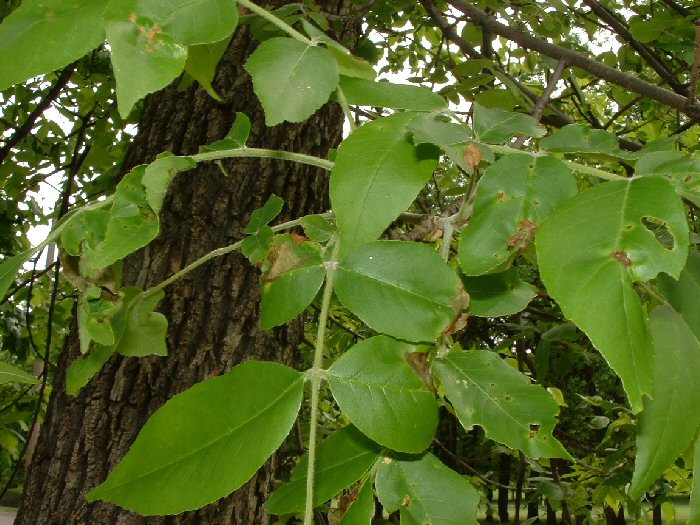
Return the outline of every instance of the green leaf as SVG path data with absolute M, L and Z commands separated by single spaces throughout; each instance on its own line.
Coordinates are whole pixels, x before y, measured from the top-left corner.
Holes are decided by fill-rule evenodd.
M 331 239 L 336 230 L 331 223 L 321 215 L 310 215 L 302 218 L 301 220 L 301 224 L 307 236 L 312 240 L 318 242 L 325 242 Z
M 470 295 L 469 311 L 476 316 L 485 317 L 497 317 L 509 315 L 522 311 L 537 294 L 537 289 L 533 286 L 524 282 L 519 278 L 517 270 L 511 269 L 503 272 L 475 277 L 462 277 L 465 290 Z
M 146 190 L 143 185 L 142 180 L 146 171 L 146 165 L 136 166 L 117 186 L 110 211 L 110 218 L 104 238 L 84 260 L 87 269 L 97 269 L 104 268 L 123 258 L 146 245 L 157 236 L 159 229 L 159 222 L 158 217 L 150 207 L 147 201 Z
M 157 214 L 159 213 L 167 190 L 172 180 L 178 173 L 195 168 L 197 164 L 192 157 L 181 157 L 175 156 L 168 152 L 160 154 L 151 164 L 146 166 L 142 179 L 142 183 L 145 188 L 146 201 L 153 211 Z
M 410 206 L 437 166 L 438 152 L 432 145 L 414 146 L 408 139 L 406 129 L 417 114 L 403 113 L 369 122 L 352 133 L 340 146 L 331 175 L 330 186 L 330 196 L 341 238 L 341 248 L 346 254 L 355 246 L 377 239 L 390 223 Z
M 121 290 L 123 294 L 122 305 L 111 321 L 116 338 L 114 351 L 127 356 L 168 355 L 165 340 L 168 324 L 166 316 L 153 310 L 165 295 L 162 290 L 145 296 L 139 288 L 133 287 L 126 287 Z
M 322 504 L 356 481 L 371 468 L 380 455 L 382 448 L 367 438 L 353 426 L 349 425 L 335 432 L 317 446 L 314 494 L 314 507 Z M 272 514 L 285 514 L 304 510 L 305 505 L 308 461 L 308 452 L 300 460 L 292 472 L 290 481 L 282 485 L 272 493 L 265 503 L 266 509 Z
M 475 350 L 470 352 L 452 351 L 446 357 L 433 361 L 433 369 L 439 378 L 447 396 L 464 428 L 470 431 L 476 424 L 483 428 L 487 437 L 515 449 L 520 449 L 532 458 L 549 457 L 570 457 L 564 448 L 552 435 L 559 409 L 557 403 L 543 387 L 531 383 L 528 378 L 510 366 L 493 351 Z
M 16 276 L 25 263 L 36 251 L 35 249 L 29 249 L 14 256 L 6 259 L 0 263 L 0 298 L 3 298 L 11 286 L 14 282 Z
M 471 174 L 474 168 L 465 160 L 465 144 L 473 142 L 473 137 L 463 125 L 461 125 L 425 116 L 420 116 L 413 120 L 408 128 L 413 134 L 413 140 L 414 144 L 430 143 L 437 146 L 457 165 L 466 172 Z M 490 153 L 490 150 L 485 150 L 485 154 Z
M 61 0 L 24 0 L 19 7 L 3 20 L 0 26 L 0 91 L 37 75 L 50 72 L 67 65 L 80 58 L 98 46 L 104 38 L 104 30 L 102 20 L 106 2 L 102 0 L 80 0 L 72 2 Z
M 87 495 L 88 501 L 106 500 L 144 515 L 175 514 L 199 508 L 228 495 L 246 482 L 281 444 L 295 421 L 301 403 L 303 391 L 303 376 L 290 368 L 271 362 L 249 361 L 235 367 L 225 375 L 204 381 L 172 398 L 149 419 L 127 454 L 106 481 Z
M 486 143 L 493 144 L 499 144 L 504 143 L 517 135 L 522 135 L 534 137 L 541 137 L 546 134 L 546 130 L 543 126 L 539 126 L 536 119 L 534 117 L 520 113 L 511 112 L 497 108 L 487 108 L 479 104 L 475 103 L 473 107 L 474 130 L 480 140 Z
M 276 195 L 271 194 L 263 206 L 253 211 L 248 223 L 243 231 L 246 234 L 256 234 L 278 216 L 281 211 L 284 204 L 284 200 Z
M 433 341 L 449 326 L 455 316 L 462 313 L 454 311 L 451 301 L 459 295 L 459 280 L 455 273 L 432 248 L 416 243 L 397 241 L 377 241 L 358 248 L 340 262 L 336 276 L 335 291 L 340 302 L 374 330 L 411 341 Z
M 400 510 L 401 525 L 458 525 L 477 524 L 476 513 L 480 498 L 477 490 L 464 478 L 444 465 L 434 456 L 429 453 L 417 458 L 385 458 L 379 462 L 375 484 L 378 498 L 387 512 L 391 513 Z
M 632 284 L 636 281 L 648 281 L 662 271 L 678 278 L 687 258 L 689 237 L 684 208 L 669 181 L 656 176 L 636 179 L 602 183 L 569 200 L 552 213 L 540 226 L 536 240 L 538 260 L 541 276 L 548 292 L 560 305 L 565 316 L 580 327 L 620 377 L 634 412 L 642 410 L 642 396 L 652 394 L 652 349 L 646 323 L 646 311 Z
M 303 266 L 284 273 L 272 281 L 263 285 L 262 293 L 260 327 L 264 329 L 282 325 L 295 318 L 304 311 L 314 299 L 325 279 L 325 269 L 319 257 L 315 260 L 306 262 Z
M 370 525 L 375 512 L 374 494 L 372 488 L 372 484 L 370 480 L 366 480 L 359 489 L 356 499 L 352 503 L 347 511 L 341 520 L 339 525 Z
M 193 45 L 188 48 L 188 55 L 184 67 L 186 72 L 194 78 L 207 92 L 211 97 L 220 102 L 223 101 L 213 88 L 212 83 L 214 79 L 219 61 L 228 47 L 231 38 L 227 37 L 217 42 L 197 45 Z
M 409 354 L 421 351 L 417 346 L 395 340 L 386 336 L 377 336 L 358 343 L 339 358 L 327 371 L 328 382 L 334 398 L 343 412 L 356 427 L 376 442 L 397 451 L 417 453 L 426 449 L 432 441 L 438 423 L 438 408 L 434 394 L 417 374 L 409 362 Z
M 243 255 L 249 259 L 252 263 L 257 264 L 265 258 L 272 245 L 274 235 L 272 229 L 268 226 L 262 226 L 258 232 L 243 239 L 241 246 L 241 251 Z
M 76 395 L 102 367 L 114 353 L 114 349 L 111 347 L 96 345 L 96 347 L 86 355 L 80 357 L 70 364 L 66 373 L 66 392 L 71 395 Z
M 110 2 L 105 13 L 105 28 L 111 51 L 112 64 L 116 81 L 116 89 L 119 112 L 123 118 L 127 118 L 135 103 L 146 95 L 164 88 L 181 73 L 184 67 L 187 55 L 186 47 L 176 42 L 169 36 L 161 32 L 162 28 L 155 21 L 145 18 L 129 18 L 134 13 L 139 0 L 131 0 L 123 2 Z
M 250 132 L 251 126 L 250 120 L 246 114 L 241 112 L 237 112 L 233 125 L 225 137 L 222 139 L 201 147 L 201 151 L 215 151 L 231 149 L 236 149 L 245 147 Z
M 386 81 L 374 81 L 363 78 L 345 76 L 341 76 L 339 84 L 349 104 L 353 105 L 383 107 L 421 111 L 431 111 L 446 108 L 447 104 L 441 96 L 426 87 L 391 83 Z
M 644 400 L 644 408 L 640 415 L 637 430 L 637 453 L 634 472 L 629 492 L 631 499 L 640 498 L 657 478 L 690 446 L 700 425 L 700 404 L 696 403 L 700 396 L 700 342 L 681 316 L 668 306 L 659 306 L 653 310 L 650 316 L 650 328 L 654 349 L 654 385 L 651 399 Z
M 690 510 L 687 525 L 697 525 L 700 521 L 700 477 L 694 474 L 692 491 L 690 499 Z M 695 473 L 700 472 L 700 438 L 696 438 L 694 448 L 694 453 L 693 472 Z
M 666 29 L 671 29 L 674 23 L 673 18 L 661 12 L 659 16 L 655 16 L 645 20 L 643 19 L 639 19 L 635 20 L 630 23 L 630 32 L 635 39 L 642 43 L 646 43 L 654 41 L 662 35 Z
M 326 49 L 336 58 L 338 71 L 341 76 L 366 79 L 373 82 L 376 76 L 376 72 L 370 63 L 364 60 L 354 56 L 347 51 L 344 51 L 334 46 L 330 46 Z
M 677 194 L 700 207 L 700 159 L 693 156 L 689 156 L 679 151 L 660 151 L 646 154 L 640 157 L 635 166 L 635 175 L 640 176 L 663 176 L 669 179 L 676 188 Z
M 73 256 L 78 256 L 86 249 L 90 250 L 94 250 L 97 245 L 104 240 L 104 236 L 110 219 L 110 214 L 108 210 L 100 209 L 83 212 L 78 212 L 70 218 L 64 227 L 60 237 L 61 245 L 65 252 Z M 85 248 L 83 246 L 83 241 L 85 244 Z
M 681 273 L 679 279 L 676 280 L 664 274 L 658 275 L 658 281 L 659 289 L 668 300 L 675 310 L 680 314 L 691 329 L 695 333 L 696 337 L 700 339 L 700 253 L 695 250 L 691 250 L 685 267 Z
M 79 297 L 77 310 L 78 330 L 80 335 L 81 349 L 81 353 L 86 353 L 89 348 L 89 343 L 93 340 L 101 345 L 110 346 L 114 345 L 116 341 L 114 331 L 111 322 L 111 317 L 121 307 L 121 303 L 114 303 L 101 298 L 100 295 L 92 297 L 86 293 Z M 97 289 L 97 293 L 101 293 L 100 287 L 93 287 Z
M 36 377 L 14 366 L 4 362 L 0 362 L 0 384 L 6 384 L 10 383 L 15 384 L 38 384 L 39 382 Z
M 325 103 L 338 84 L 339 77 L 335 58 L 327 49 L 313 45 L 309 45 L 294 39 L 277 37 L 262 42 L 245 64 L 245 68 L 252 77 L 254 90 L 264 108 L 267 126 L 273 126 L 284 121 L 295 122 L 304 121 Z
M 619 138 L 612 133 L 601 129 L 596 129 L 576 124 L 570 124 L 556 131 L 551 135 L 542 139 L 539 144 L 541 149 L 551 152 L 564 153 L 591 153 L 608 155 L 616 157 L 627 157 L 626 153 L 619 149 Z
M 461 232 L 458 256 L 462 271 L 467 275 L 481 275 L 491 271 L 507 261 L 532 242 L 537 227 L 544 218 L 561 203 L 576 194 L 577 188 L 575 179 L 570 169 L 559 160 L 551 157 L 535 157 L 525 154 L 511 154 L 501 158 L 489 168 L 479 182 L 471 221 Z

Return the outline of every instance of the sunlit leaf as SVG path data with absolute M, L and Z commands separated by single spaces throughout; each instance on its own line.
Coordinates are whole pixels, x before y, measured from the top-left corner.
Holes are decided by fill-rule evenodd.
M 199 508 L 229 494 L 246 482 L 281 444 L 296 419 L 303 395 L 303 376 L 290 368 L 270 362 L 249 361 L 235 367 L 225 375 L 204 381 L 172 398 L 149 419 L 124 459 L 114 469 L 107 480 L 87 495 L 88 501 L 106 500 L 144 515 L 175 514 Z
M 481 426 L 488 437 L 512 448 L 521 450 L 531 457 L 569 457 L 568 453 L 552 435 L 559 409 L 558 405 L 543 387 L 531 383 L 528 378 L 510 366 L 495 353 L 483 350 L 466 352 L 456 350 L 433 362 L 433 369 L 437 374 L 448 398 L 464 428 L 470 431 L 475 424 Z
M 333 396 L 343 412 L 354 425 L 376 442 L 397 451 L 417 453 L 426 449 L 432 441 L 438 422 L 438 409 L 435 395 L 419 377 L 409 362 L 407 354 L 419 350 L 416 346 L 384 336 L 377 336 L 358 343 L 339 358 L 328 370 L 328 381 Z
M 539 227 L 536 242 L 540 273 L 548 292 L 560 305 L 564 314 L 584 331 L 621 379 L 634 412 L 642 410 L 642 396 L 652 394 L 652 351 L 644 307 L 632 284 L 636 281 L 648 281 L 662 271 L 677 278 L 686 263 L 689 235 L 683 204 L 668 181 L 657 176 L 603 183 L 572 198 L 552 213 Z
M 373 106 L 422 111 L 428 111 L 446 108 L 446 102 L 440 95 L 425 87 L 392 83 L 384 81 L 374 81 L 364 78 L 340 76 L 340 84 L 349 104 L 363 106 Z
M 281 325 L 297 317 L 314 299 L 325 279 L 325 269 L 319 257 L 304 263 L 301 267 L 296 268 L 282 274 L 271 282 L 263 284 L 262 293 L 260 327 L 266 329 Z
M 687 263 L 677 280 L 665 274 L 659 274 L 658 279 L 659 289 L 677 312 L 681 315 L 696 337 L 700 339 L 700 251 L 690 250 Z

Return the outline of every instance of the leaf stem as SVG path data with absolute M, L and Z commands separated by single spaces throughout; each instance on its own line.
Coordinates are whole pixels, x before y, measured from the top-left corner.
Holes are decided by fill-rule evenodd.
M 294 152 L 256 148 L 249 148 L 248 147 L 231 149 L 205 152 L 188 156 L 197 162 L 216 160 L 226 158 L 271 158 L 291 161 L 314 166 L 329 170 L 333 168 L 334 163 L 328 160 L 313 156 Z
M 325 339 L 326 326 L 329 314 L 329 310 L 338 262 L 340 240 L 336 237 L 335 242 L 330 260 L 326 264 L 326 280 L 318 322 L 318 327 L 313 365 L 310 371 L 311 385 L 311 392 L 310 423 L 306 495 L 304 519 L 303 525 L 313 525 L 313 502 L 314 494 L 317 429 L 319 400 Z
M 313 41 L 297 31 L 288 24 L 270 12 L 248 0 L 238 0 L 238 5 L 246 8 L 263 18 L 267 20 L 295 39 L 310 45 L 314 45 Z
M 629 180 L 627 177 L 579 163 L 563 159 L 560 159 L 573 170 L 578 172 L 587 174 L 606 180 Z M 535 156 L 541 156 L 541 154 L 532 152 L 526 152 L 514 149 L 506 146 L 496 145 L 487 145 L 493 152 L 501 154 L 509 154 L 513 153 L 528 154 Z
M 180 279 L 200 266 L 215 258 L 232 252 L 240 248 L 244 240 L 243 238 L 235 243 L 214 250 L 194 261 L 160 283 L 140 293 L 143 297 L 147 297 L 161 290 Z M 296 219 L 270 227 L 275 232 L 285 230 L 302 224 L 304 217 Z M 328 219 L 333 216 L 332 212 L 320 215 Z
M 336 88 L 337 97 L 343 111 L 348 122 L 349 127 L 351 132 L 355 130 L 357 126 L 354 120 L 346 97 L 342 88 L 338 85 Z

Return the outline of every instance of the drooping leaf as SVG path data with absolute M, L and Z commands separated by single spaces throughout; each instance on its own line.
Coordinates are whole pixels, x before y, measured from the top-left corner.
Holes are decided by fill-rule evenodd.
M 642 396 L 652 394 L 652 349 L 646 323 L 646 312 L 633 286 L 634 281 L 648 281 L 662 271 L 678 278 L 687 257 L 689 233 L 682 203 L 667 180 L 655 176 L 629 180 L 602 183 L 572 198 L 552 213 L 540 226 L 536 240 L 538 260 L 541 276 L 548 292 L 560 305 L 564 314 L 584 331 L 621 379 L 634 412 L 642 410 Z
M 476 316 L 485 317 L 497 317 L 509 315 L 522 311 L 537 294 L 536 287 L 522 281 L 514 268 L 502 272 L 475 277 L 464 276 L 462 280 L 465 290 L 470 295 L 469 311 Z
M 459 293 L 459 280 L 455 273 L 432 248 L 416 243 L 397 241 L 376 241 L 357 248 L 340 263 L 336 276 L 335 291 L 341 303 L 359 317 L 374 330 L 411 341 L 434 341 L 461 311 L 455 312 L 451 302 Z
M 0 362 L 0 384 L 16 383 L 19 384 L 38 384 L 39 382 L 37 378 L 30 374 L 8 363 Z
M 142 183 L 145 188 L 146 200 L 151 209 L 157 214 L 159 213 L 166 193 L 171 181 L 180 172 L 195 168 L 197 164 L 191 157 L 180 157 L 172 155 L 171 153 L 166 152 L 161 154 L 150 164 L 146 166 L 142 179 Z
M 250 132 L 251 126 L 250 120 L 246 114 L 241 112 L 237 112 L 233 125 L 225 137 L 222 139 L 201 147 L 201 151 L 214 151 L 230 149 L 235 149 L 245 147 Z
M 370 63 L 364 60 L 334 46 L 329 46 L 328 49 L 337 61 L 338 71 L 340 75 L 349 77 L 366 79 L 372 82 L 376 76 L 376 72 Z
M 281 325 L 297 317 L 314 299 L 324 281 L 326 271 L 319 255 L 304 262 L 301 266 L 285 272 L 270 282 L 263 285 L 262 292 L 260 325 L 264 330 Z
M 626 153 L 619 149 L 619 138 L 612 133 L 601 129 L 595 129 L 577 124 L 570 124 L 556 131 L 551 135 L 542 139 L 539 144 L 541 149 L 552 152 L 567 153 L 571 152 L 582 153 L 602 154 L 617 157 L 626 157 Z
M 447 396 L 464 428 L 469 431 L 475 424 L 481 426 L 489 438 L 524 452 L 531 457 L 569 457 L 568 453 L 552 435 L 559 409 L 558 405 L 543 387 L 531 383 L 528 378 L 510 366 L 494 352 L 482 350 L 469 352 L 453 351 L 443 358 L 433 361 L 433 370 L 438 376 Z
M 325 103 L 338 84 L 338 74 L 336 60 L 328 50 L 319 46 L 309 45 L 294 39 L 277 37 L 264 41 L 249 58 L 244 66 L 252 78 L 255 92 L 264 108 L 267 126 L 273 126 L 284 121 L 299 122 L 304 121 Z
M 532 116 L 520 113 L 512 112 L 497 108 L 487 108 L 475 102 L 473 112 L 474 126 L 474 130 L 480 140 L 486 143 L 495 144 L 500 144 L 505 142 L 517 135 L 522 135 L 534 137 L 541 137 L 547 132 L 543 126 L 539 126 L 536 119 Z
M 550 157 L 535 157 L 524 154 L 512 154 L 503 157 L 489 167 L 479 182 L 471 221 L 461 232 L 458 257 L 463 272 L 467 275 L 482 275 L 501 265 L 533 241 L 536 230 L 541 221 L 561 203 L 576 194 L 577 188 L 575 179 L 569 168 L 557 159 Z
M 110 210 L 110 217 L 104 239 L 84 258 L 85 268 L 91 270 L 104 268 L 125 257 L 140 248 L 146 245 L 157 236 L 159 229 L 159 219 L 147 202 L 146 190 L 142 182 L 146 169 L 145 164 L 136 167 L 124 177 L 117 187 Z
M 307 236 L 311 239 L 318 242 L 324 242 L 330 240 L 335 232 L 335 229 L 331 223 L 321 215 L 310 215 L 302 218 L 302 222 L 301 224 Z
M 80 357 L 70 364 L 66 373 L 66 392 L 71 395 L 76 395 L 102 367 L 114 353 L 113 347 L 97 345 L 88 353 Z
M 83 56 L 99 45 L 104 38 L 103 15 L 106 3 L 102 0 L 82 0 L 71 2 L 60 0 L 24 0 L 21 5 L 2 21 L 0 28 L 0 91 L 39 74 L 47 73 L 67 65 Z M 41 46 L 37 49 L 37 42 L 41 42 Z
M 374 494 L 372 488 L 372 484 L 370 480 L 366 480 L 359 489 L 357 496 L 341 519 L 340 525 L 370 525 L 375 513 L 375 509 Z
M 111 322 L 114 330 L 116 342 L 113 350 L 125 356 L 168 355 L 165 340 L 168 324 L 166 316 L 153 310 L 164 296 L 164 291 L 160 291 L 146 295 L 142 294 L 140 289 L 135 287 L 127 287 L 120 290 L 123 294 L 122 305 L 119 311 L 113 315 Z
M 375 120 L 364 125 L 352 133 L 340 146 L 330 180 L 330 196 L 341 239 L 341 250 L 346 253 L 359 244 L 377 239 L 389 224 L 408 208 L 432 174 L 437 164 L 438 150 L 432 145 L 414 146 L 408 139 L 406 129 L 416 115 L 411 113 L 402 113 Z
M 93 250 L 104 238 L 110 217 L 109 211 L 104 209 L 98 209 L 85 212 L 79 212 L 72 216 L 65 225 L 61 233 L 60 240 L 61 246 L 64 251 L 70 255 L 77 256 L 83 252 L 83 242 L 88 250 Z
M 218 42 L 189 46 L 188 51 L 188 55 L 185 64 L 185 71 L 195 79 L 207 92 L 211 97 L 220 102 L 222 100 L 212 85 L 216 72 L 218 64 L 228 46 L 230 41 L 230 37 L 226 37 Z
M 284 440 L 297 416 L 303 393 L 303 375 L 277 363 L 249 361 L 235 367 L 225 375 L 204 381 L 172 398 L 149 419 L 124 459 L 112 472 L 107 480 L 87 495 L 88 501 L 106 500 L 144 515 L 174 514 L 199 508 L 231 493 L 247 481 Z
M 26 261 L 34 254 L 36 250 L 30 249 L 4 260 L 0 264 L 0 298 L 3 298 L 13 283 L 16 276 Z
M 317 445 L 314 496 L 314 506 L 322 504 L 356 481 L 371 468 L 380 455 L 381 447 L 373 442 L 351 425 L 349 425 L 334 433 Z M 308 459 L 308 454 L 304 454 L 294 469 L 289 482 L 282 485 L 272 493 L 265 503 L 266 510 L 273 514 L 284 514 L 301 511 L 305 508 Z
M 400 511 L 401 525 L 477 525 L 476 514 L 480 498 L 477 490 L 464 478 L 444 465 L 432 454 L 428 453 L 418 457 L 383 458 L 378 466 L 375 484 L 378 498 L 387 512 Z
M 677 312 L 681 315 L 696 337 L 700 339 L 700 253 L 695 250 L 690 250 L 686 265 L 677 280 L 665 274 L 659 274 L 658 279 L 659 289 Z
M 327 375 L 330 388 L 333 396 L 343 412 L 357 428 L 378 443 L 397 451 L 415 453 L 421 452 L 429 446 L 436 430 L 438 419 L 438 409 L 435 395 L 419 377 L 408 361 L 407 353 L 420 351 L 416 346 L 384 336 L 377 336 L 358 343 L 345 353 L 329 368 Z
M 278 216 L 281 211 L 284 204 L 284 200 L 276 195 L 271 194 L 263 206 L 253 211 L 248 223 L 243 231 L 246 234 L 255 234 L 262 228 L 268 224 Z
M 374 81 L 364 78 L 341 76 L 339 84 L 345 95 L 349 104 L 363 106 L 373 106 L 422 111 L 430 111 L 446 108 L 446 102 L 440 95 L 425 87 L 392 83 L 384 81 Z
M 681 316 L 668 306 L 659 306 L 653 310 L 650 316 L 650 328 L 654 349 L 654 375 L 653 398 L 644 400 L 644 408 L 639 417 L 637 432 L 637 453 L 634 472 L 629 492 L 631 498 L 640 498 L 657 478 L 690 446 L 700 425 L 700 404 L 696 403 L 700 395 L 700 342 Z
M 101 288 L 91 285 L 86 292 L 81 295 L 78 301 L 77 312 L 78 332 L 79 332 L 81 347 L 81 353 L 85 354 L 89 349 L 90 340 L 102 345 L 111 346 L 115 344 L 115 336 L 113 327 L 111 322 L 111 318 L 118 310 L 121 306 L 120 302 L 116 303 L 101 298 Z

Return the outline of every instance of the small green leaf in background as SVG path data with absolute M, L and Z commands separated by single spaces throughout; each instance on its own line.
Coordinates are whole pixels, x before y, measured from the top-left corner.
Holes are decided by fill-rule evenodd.
M 431 453 L 418 457 L 383 458 L 379 463 L 375 484 L 378 498 L 387 512 L 391 513 L 400 510 L 401 524 L 412 525 L 430 524 L 435 525 L 477 525 L 476 515 L 480 497 L 478 491 L 462 476 L 445 466 Z
M 284 204 L 284 200 L 276 195 L 271 194 L 263 206 L 253 211 L 248 223 L 243 231 L 246 234 L 252 234 L 256 233 L 262 228 L 268 224 L 278 216 L 281 211 Z
M 685 321 L 678 313 L 668 306 L 659 306 L 652 311 L 650 317 L 650 327 L 654 349 L 654 382 L 652 398 L 644 400 L 644 408 L 639 417 L 637 432 L 637 452 L 634 472 L 629 492 L 633 500 L 642 497 L 647 490 L 693 442 L 700 424 L 700 389 L 700 343 Z
M 246 114 L 241 112 L 237 112 L 233 125 L 225 137 L 222 139 L 201 147 L 201 151 L 215 151 L 231 149 L 236 149 L 245 147 L 250 132 L 251 126 L 250 120 Z
M 4 362 L 0 362 L 0 384 L 16 383 L 17 384 L 38 384 L 39 382 L 37 378 L 30 374 L 14 366 Z
M 301 224 L 307 236 L 312 240 L 318 242 L 325 242 L 331 239 L 336 230 L 331 223 L 321 215 L 310 215 L 302 218 L 301 220 Z
M 642 396 L 652 394 L 652 351 L 645 309 L 632 284 L 636 281 L 648 281 L 662 271 L 677 278 L 685 264 L 688 251 L 689 233 L 683 205 L 669 181 L 658 177 L 644 177 L 630 180 L 601 183 L 569 200 L 552 213 L 540 226 L 536 239 L 538 262 L 542 279 L 548 292 L 560 305 L 564 314 L 584 331 L 621 379 L 634 412 L 642 410 Z
M 24 264 L 36 251 L 35 249 L 29 249 L 14 256 L 6 259 L 0 263 L 0 298 L 3 298 L 13 283 L 18 273 Z
M 697 525 L 700 521 L 700 476 L 694 475 L 692 491 L 690 499 L 690 510 L 687 525 Z M 694 449 L 693 473 L 700 472 L 700 438 L 696 438 Z
M 570 169 L 561 161 L 552 157 L 535 157 L 525 154 L 512 154 L 503 157 L 487 169 L 479 182 L 471 222 L 461 230 L 458 258 L 463 272 L 467 275 L 481 275 L 491 271 L 504 263 L 533 241 L 536 230 L 541 221 L 561 203 L 575 195 L 577 191 L 576 181 Z
M 371 521 L 375 514 L 375 510 L 374 493 L 372 487 L 372 481 L 366 480 L 359 489 L 358 494 L 342 518 L 339 525 L 371 525 Z
M 306 44 L 294 39 L 277 37 L 262 42 L 245 64 L 245 68 L 252 77 L 254 90 L 264 109 L 267 126 L 274 126 L 284 121 L 300 122 L 306 119 L 327 102 L 330 95 L 335 89 L 339 80 L 336 61 L 333 55 L 323 47 Z
M 112 472 L 107 480 L 87 495 L 88 501 L 106 500 L 146 516 L 172 514 L 196 509 L 226 496 L 247 482 L 284 440 L 297 417 L 303 394 L 303 376 L 290 368 L 271 362 L 249 361 L 235 367 L 225 375 L 204 381 L 170 399 L 146 423 L 128 453 Z
M 157 236 L 159 229 L 159 219 L 147 202 L 146 190 L 142 182 L 147 166 L 141 164 L 128 173 L 118 185 L 114 194 L 113 203 L 110 209 L 110 219 L 106 230 L 105 237 L 83 261 L 87 270 L 93 270 L 107 267 L 149 243 Z
M 308 251 L 309 257 L 301 261 L 298 266 L 284 272 L 269 282 L 264 282 L 262 289 L 261 312 L 260 324 L 261 328 L 266 329 L 281 325 L 297 317 L 313 300 L 324 282 L 326 271 L 318 251 Z
M 557 403 L 543 387 L 531 383 L 528 378 L 510 366 L 494 352 L 477 350 L 467 352 L 455 350 L 442 359 L 435 359 L 433 367 L 461 423 L 466 430 L 471 430 L 475 424 L 481 426 L 489 438 L 515 449 L 520 449 L 532 458 L 548 457 L 570 457 L 564 448 L 552 435 L 559 409 Z
M 374 120 L 355 130 L 339 147 L 330 182 L 330 196 L 341 239 L 341 250 L 346 253 L 356 246 L 377 239 L 392 222 L 409 207 L 437 167 L 438 149 L 431 145 L 414 146 L 407 138 L 407 127 L 417 115 L 413 113 L 402 113 Z
M 485 143 L 494 144 L 503 144 L 517 135 L 521 135 L 533 137 L 541 137 L 546 134 L 546 128 L 539 125 L 537 121 L 534 117 L 520 113 L 516 113 L 497 108 L 487 108 L 479 104 L 475 103 L 473 112 L 474 130 L 478 138 Z
M 639 158 L 635 166 L 635 174 L 639 176 L 663 176 L 668 177 L 676 188 L 677 193 L 697 206 L 700 206 L 700 159 L 685 154 L 679 151 L 659 151 L 645 154 Z
M 84 0 L 69 2 L 62 0 L 24 0 L 19 7 L 7 16 L 0 25 L 0 91 L 37 75 L 50 72 L 67 65 L 83 56 L 99 45 L 104 40 L 103 14 L 106 4 L 105 0 Z M 37 49 L 37 42 L 41 42 L 41 47 Z
M 69 395 L 77 395 L 82 388 L 87 384 L 92 377 L 100 371 L 103 366 L 114 353 L 113 347 L 97 345 L 88 353 L 80 357 L 70 364 L 66 373 L 66 390 Z
M 438 409 L 435 395 L 417 374 L 408 360 L 408 354 L 420 351 L 416 346 L 384 336 L 377 336 L 358 343 L 339 358 L 327 371 L 328 382 L 334 398 L 343 412 L 356 427 L 379 444 L 397 451 L 415 453 L 424 451 L 431 444 L 438 422 Z M 424 360 L 428 355 L 420 354 Z
M 576 124 L 570 124 L 556 131 L 551 135 L 542 139 L 539 143 L 541 149 L 551 152 L 562 153 L 578 153 L 601 154 L 616 157 L 627 157 L 626 153 L 619 149 L 619 138 L 612 133 L 605 130 L 592 128 Z
M 687 262 L 678 280 L 672 278 L 665 274 L 659 274 L 657 281 L 660 290 L 673 307 L 683 318 L 698 339 L 700 339 L 700 253 L 695 250 L 690 250 Z
M 197 163 L 190 157 L 181 157 L 175 156 L 168 152 L 163 152 L 151 164 L 147 165 L 142 179 L 142 183 L 145 188 L 146 200 L 153 211 L 157 214 L 159 213 L 167 190 L 173 178 L 179 173 L 196 167 Z
M 350 425 L 337 431 L 317 445 L 314 496 L 314 506 L 320 505 L 354 483 L 371 468 L 381 453 L 381 447 L 369 439 L 354 427 Z M 280 515 L 304 510 L 305 505 L 308 459 L 308 452 L 300 460 L 293 470 L 289 482 L 282 485 L 271 494 L 264 504 L 269 513 Z
M 463 276 L 462 280 L 465 290 L 470 295 L 469 311 L 476 316 L 491 318 L 515 314 L 523 310 L 537 294 L 537 288 L 521 280 L 516 269 L 510 269 L 503 272 L 474 277 Z
M 452 268 L 431 247 L 416 243 L 397 241 L 376 241 L 357 248 L 340 263 L 336 276 L 335 293 L 342 304 L 359 317 L 372 329 L 402 339 L 413 341 L 434 341 L 462 311 L 455 312 L 451 301 L 459 295 L 459 279 Z
M 397 84 L 384 81 L 375 81 L 355 76 L 340 76 L 340 86 L 349 104 L 363 106 L 382 107 L 420 111 L 432 111 L 446 108 L 447 104 L 442 97 L 428 88 L 420 86 Z
M 216 72 L 218 64 L 228 46 L 231 39 L 229 36 L 217 42 L 197 45 L 193 45 L 188 48 L 188 55 L 185 64 L 185 71 L 195 79 L 207 92 L 211 97 L 218 101 L 222 100 L 214 89 L 212 85 Z

